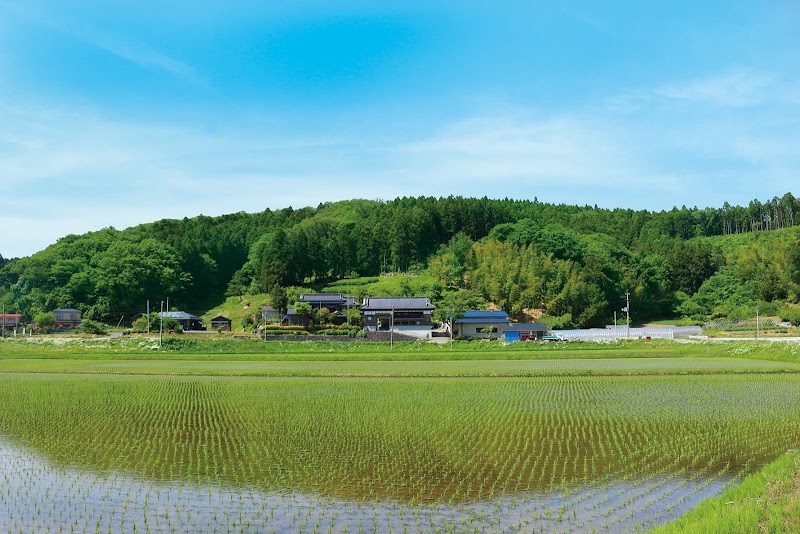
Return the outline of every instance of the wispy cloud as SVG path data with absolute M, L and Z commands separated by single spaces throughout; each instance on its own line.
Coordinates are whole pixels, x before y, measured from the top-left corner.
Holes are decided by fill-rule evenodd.
M 766 92 L 776 77 L 772 75 L 758 72 L 751 69 L 743 69 L 739 68 L 712 77 L 694 80 L 683 83 L 665 85 L 654 90 L 655 95 L 669 99 L 731 107 L 739 107 L 756 105 L 766 100 L 769 96 Z
M 405 165 L 414 164 L 426 173 L 458 181 L 524 182 L 542 187 L 542 180 L 568 180 L 574 183 L 586 180 L 594 180 L 600 175 L 608 177 L 619 172 L 626 164 L 625 156 L 612 140 L 613 134 L 608 131 L 603 132 L 590 120 L 570 117 L 528 118 L 502 116 L 472 118 L 447 126 L 425 139 L 396 147 Z
M 72 33 L 85 42 L 95 45 L 121 58 L 129 61 L 141 67 L 158 69 L 192 83 L 202 83 L 203 79 L 193 67 L 179 60 L 169 56 L 153 48 L 148 44 L 134 40 L 106 34 L 90 32 Z
M 11 4 L 0 1 L 0 6 L 8 11 L 87 44 L 98 48 L 143 68 L 158 70 L 191 83 L 203 83 L 204 79 L 192 66 L 155 48 L 150 44 L 123 34 L 121 31 L 114 33 L 106 29 L 90 25 L 82 20 L 78 20 L 49 8 L 44 8 L 31 4 Z
M 684 104 L 718 108 L 743 108 L 754 107 L 777 100 L 791 101 L 794 92 L 788 92 L 782 88 L 781 80 L 775 74 L 760 72 L 751 68 L 733 68 L 707 77 L 672 81 L 650 88 L 632 88 L 619 94 L 608 97 L 605 101 L 605 105 L 611 112 L 626 113 L 635 112 L 644 108 Z

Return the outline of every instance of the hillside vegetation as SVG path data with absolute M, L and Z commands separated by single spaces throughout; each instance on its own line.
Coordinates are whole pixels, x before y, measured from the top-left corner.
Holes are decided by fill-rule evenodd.
M 0 298 L 9 312 L 21 313 L 30 321 L 39 313 L 61 307 L 81 308 L 86 318 L 116 323 L 144 311 L 148 300 L 154 309 L 169 297 L 170 307 L 199 314 L 240 313 L 241 301 L 291 303 L 301 291 L 331 291 L 362 297 L 370 295 L 429 295 L 440 310 L 456 311 L 481 305 L 503 308 L 517 318 L 542 320 L 555 327 L 598 326 L 611 322 L 615 311 L 620 315 L 629 291 L 633 321 L 682 316 L 698 322 L 711 318 L 733 319 L 754 316 L 756 311 L 800 323 L 800 314 L 794 306 L 800 297 L 800 234 L 794 224 L 800 214 L 800 202 L 788 193 L 769 202 L 752 201 L 747 207 L 684 208 L 655 212 L 548 204 L 532 200 L 448 198 L 400 198 L 390 201 L 351 200 L 304 208 L 157 221 L 123 230 L 109 228 L 81 235 L 69 235 L 30 257 L 0 260 Z

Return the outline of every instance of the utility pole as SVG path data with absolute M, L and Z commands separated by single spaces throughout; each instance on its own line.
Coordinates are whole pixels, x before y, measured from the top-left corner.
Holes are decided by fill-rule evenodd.
M 393 349 L 393 338 L 394 318 L 394 308 L 392 307 L 391 311 L 390 332 L 390 348 Z
M 161 307 L 160 305 L 161 310 L 160 317 L 159 340 L 159 348 L 161 348 L 163 339 L 163 317 L 164 301 L 161 301 Z
M 759 316 L 758 305 L 756 305 L 756 338 L 758 339 L 760 334 L 759 321 Z
M 450 337 L 450 346 L 452 352 L 453 346 L 453 319 L 454 315 L 452 310 L 451 310 L 449 315 Z
M 2 332 L 0 335 L 0 337 L 4 338 L 5 336 L 6 315 L 5 312 L 5 304 L 3 304 L 2 311 Z
M 622 309 L 626 314 L 626 338 L 630 340 L 630 293 L 626 291 L 625 299 L 626 297 L 626 306 Z
M 146 313 L 147 327 L 147 333 L 149 336 L 150 332 L 150 324 L 149 317 L 150 309 L 149 298 L 147 301 Z

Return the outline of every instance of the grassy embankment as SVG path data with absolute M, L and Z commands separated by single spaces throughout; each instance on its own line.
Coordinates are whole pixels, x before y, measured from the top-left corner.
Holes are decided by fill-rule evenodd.
M 300 342 L 264 341 L 257 339 L 233 339 L 229 336 L 201 336 L 179 335 L 165 336 L 162 348 L 158 346 L 158 338 L 133 335 L 114 340 L 85 338 L 60 338 L 48 336 L 0 340 L 0 360 L 7 359 L 165 360 L 224 361 L 429 361 L 508 360 L 597 359 L 630 358 L 729 358 L 800 363 L 800 345 L 795 343 L 761 342 L 748 341 L 719 343 L 713 342 L 683 343 L 661 340 L 584 343 L 512 343 L 471 341 L 437 344 L 418 342 L 375 343 L 359 341 L 347 342 Z
M 756 472 L 746 477 L 742 483 L 730 489 L 719 497 L 707 500 L 683 517 L 653 530 L 654 534 L 728 532 L 734 533 L 767 532 L 771 533 L 788 532 L 800 532 L 800 453 L 794 451 L 788 453 Z

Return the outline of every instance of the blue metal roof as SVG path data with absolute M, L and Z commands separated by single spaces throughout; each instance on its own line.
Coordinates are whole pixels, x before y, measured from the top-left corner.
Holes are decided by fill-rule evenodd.
M 463 318 L 455 321 L 455 324 L 500 324 L 504 325 L 509 323 L 511 319 L 487 318 L 475 318 L 463 319 Z
M 466 312 L 465 312 L 463 317 L 455 321 L 456 324 L 496 323 L 509 323 L 510 319 L 508 315 L 505 311 L 483 310 L 471 310 Z
M 508 314 L 504 311 L 500 310 L 471 310 L 464 312 L 464 318 L 481 317 L 486 317 L 484 316 L 493 317 L 498 317 L 507 318 Z

